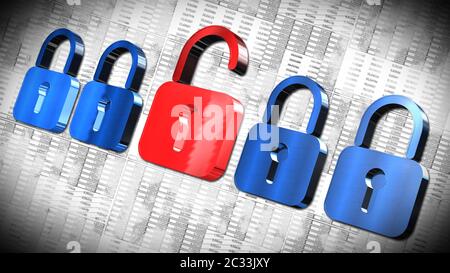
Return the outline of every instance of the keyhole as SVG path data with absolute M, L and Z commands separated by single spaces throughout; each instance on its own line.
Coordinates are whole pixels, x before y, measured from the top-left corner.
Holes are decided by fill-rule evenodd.
M 107 109 L 109 108 L 110 102 L 108 99 L 103 99 L 99 101 L 97 107 L 97 114 L 93 127 L 93 131 L 95 132 L 99 131 L 103 122 Z
M 374 168 L 367 173 L 365 180 L 367 188 L 366 189 L 366 193 L 365 193 L 361 207 L 362 212 L 367 213 L 368 213 L 373 194 L 375 190 L 378 190 L 385 186 L 386 181 L 384 172 L 380 169 L 376 168 Z
M 34 113 L 38 114 L 41 111 L 43 104 L 48 92 L 50 86 L 48 82 L 44 82 L 46 83 L 41 84 L 38 89 L 38 98 L 35 105 L 34 109 Z
M 270 154 L 272 161 L 266 178 L 266 182 L 269 184 L 273 184 L 278 167 L 279 163 L 287 157 L 287 146 L 281 143 L 278 147 L 273 148 L 271 153 Z
M 180 152 L 184 149 L 185 141 L 189 139 L 188 138 L 190 133 L 189 127 L 189 123 L 191 115 L 196 111 L 194 105 L 189 104 L 187 105 L 183 105 L 179 107 L 183 107 L 177 111 L 174 116 L 175 118 L 178 114 L 178 120 L 174 125 L 173 129 L 175 129 L 176 134 L 174 143 L 172 148 L 176 152 Z
M 183 150 L 185 141 L 187 137 L 188 127 L 189 126 L 188 122 L 188 118 L 183 115 L 183 113 L 180 113 L 178 123 L 178 128 L 177 133 L 173 147 L 174 152 L 180 152 Z

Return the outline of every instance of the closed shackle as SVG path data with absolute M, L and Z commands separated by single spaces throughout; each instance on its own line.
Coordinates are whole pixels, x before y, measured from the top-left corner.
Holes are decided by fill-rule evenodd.
M 138 92 L 142 83 L 144 76 L 147 64 L 145 53 L 138 47 L 132 43 L 127 41 L 122 40 L 114 43 L 109 46 L 104 52 L 101 57 L 98 65 L 94 75 L 94 81 L 101 82 L 107 84 L 112 71 L 112 69 L 117 59 L 121 56 L 126 53 L 130 53 L 132 62 L 131 68 L 125 85 L 125 89 L 131 90 L 135 92 Z
M 202 53 L 211 45 L 220 41 L 224 41 L 227 43 L 230 53 L 228 68 L 238 74 L 241 75 L 245 74 L 249 63 L 249 56 L 247 48 L 243 40 L 230 30 L 222 26 L 212 25 L 201 29 L 191 36 L 185 44 L 182 50 L 175 69 L 172 79 L 175 82 L 190 84 L 192 81 L 195 70 L 199 59 Z
M 60 45 L 65 41 L 69 41 L 70 45 L 70 49 L 68 57 L 63 71 L 64 73 L 74 77 L 77 75 L 84 55 L 85 47 L 83 41 L 80 36 L 69 30 L 64 28 L 62 28 L 54 31 L 48 36 L 42 45 L 38 57 L 36 61 L 36 66 L 45 69 L 49 69 L 53 59 L 55 52 Z
M 276 108 L 275 105 L 279 106 L 279 109 L 282 109 L 289 96 L 296 91 L 302 88 L 307 88 L 312 93 L 314 104 L 310 119 L 308 123 L 306 133 L 314 136 L 319 137 L 325 124 L 329 106 L 328 98 L 322 87 L 310 78 L 303 76 L 291 76 L 278 84 L 272 92 L 269 98 L 263 119 L 263 123 L 274 124 L 279 121 L 273 119 L 273 112 Z
M 411 113 L 413 120 L 413 128 L 412 135 L 409 142 L 406 153 L 406 158 L 414 160 L 420 160 L 429 131 L 429 122 L 427 117 L 423 110 L 413 101 L 405 96 L 397 95 L 388 95 L 390 96 L 385 96 L 377 100 L 369 106 L 363 115 L 356 135 L 354 144 L 357 146 L 368 148 L 372 140 L 376 125 L 381 116 L 387 112 L 397 108 L 403 108 L 407 110 Z

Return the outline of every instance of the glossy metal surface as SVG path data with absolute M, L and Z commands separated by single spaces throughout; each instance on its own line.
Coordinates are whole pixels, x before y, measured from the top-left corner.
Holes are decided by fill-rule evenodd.
M 413 130 L 406 153 L 406 158 L 411 159 L 420 160 L 427 137 L 429 133 L 429 124 L 427 116 L 422 109 L 418 105 L 408 98 L 400 95 L 389 95 L 381 98 L 374 102 L 366 111 L 363 116 L 355 138 L 355 146 L 369 147 L 375 128 L 375 126 L 379 118 L 385 113 L 397 107 L 402 107 L 408 110 L 412 116 L 414 125 Z
M 244 41 L 237 35 L 225 27 L 213 25 L 201 29 L 191 36 L 184 46 L 178 60 L 172 79 L 175 82 L 190 84 L 192 80 L 199 59 L 203 52 L 211 45 L 220 41 L 226 41 L 230 54 L 228 65 L 228 69 L 240 75 L 244 75 L 247 70 L 249 59 L 248 51 Z
M 230 50 L 229 69 L 239 74 L 245 74 L 248 64 L 248 53 L 244 42 L 235 34 L 223 26 L 209 26 L 198 31 L 187 41 L 182 51 L 173 75 L 173 82 L 164 83 L 157 91 L 139 144 L 139 154 L 146 161 L 187 174 L 210 181 L 217 180 L 224 174 L 233 149 L 243 116 L 243 107 L 239 101 L 226 94 L 188 85 L 192 79 L 198 59 L 204 50 L 212 44 L 221 40 L 226 40 Z M 202 109 L 212 106 L 216 107 L 224 113 L 228 113 L 228 119 L 224 116 L 219 120 L 213 121 L 214 116 L 210 117 L 203 116 L 199 122 L 192 122 L 195 113 L 199 114 L 194 102 L 196 98 L 201 100 Z M 220 123 L 217 134 L 223 137 L 213 139 L 203 136 L 202 131 L 206 124 L 213 122 Z M 180 116 L 172 116 L 172 110 L 177 106 L 183 106 L 187 109 L 185 115 L 191 117 L 190 122 Z M 173 138 L 172 129 L 174 124 L 179 124 L 180 131 L 186 129 L 191 133 L 190 137 L 177 135 Z
M 372 104 L 366 111 L 363 117 L 355 139 L 355 146 L 344 149 L 339 157 L 329 190 L 325 202 L 325 210 L 328 216 L 334 220 L 348 224 L 390 237 L 402 237 L 407 235 L 411 232 L 418 215 L 429 178 L 427 170 L 417 162 L 411 159 L 419 159 L 428 135 L 428 120 L 425 114 L 418 105 L 404 96 L 393 95 L 383 97 Z M 370 144 L 376 122 L 383 113 L 397 107 L 403 107 L 410 111 L 414 121 L 413 134 L 408 146 L 406 158 L 391 155 L 365 148 Z M 374 169 L 378 172 L 374 175 Z
M 76 34 L 67 29 L 58 29 L 50 34 L 46 39 L 42 46 L 36 62 L 36 66 L 31 68 L 27 73 L 25 77 L 13 110 L 13 114 L 15 119 L 24 123 L 56 133 L 61 133 L 66 127 L 74 106 L 80 86 L 79 81 L 75 77 L 78 72 L 84 53 L 84 45 L 82 39 Z M 55 51 L 60 44 L 67 40 L 70 42 L 70 49 L 67 61 L 64 70 L 64 74 L 49 70 L 50 65 Z
M 157 91 L 139 146 L 140 155 L 144 160 L 178 171 L 210 181 L 216 180 L 222 176 L 226 169 L 243 116 L 243 108 L 239 102 L 226 94 L 172 82 L 163 84 Z M 189 113 L 190 138 L 183 140 L 182 146 L 172 136 L 172 126 L 180 121 L 180 117 L 172 117 L 171 113 L 174 105 L 187 103 L 193 101 L 193 96 L 202 98 L 203 105 L 214 104 L 219 106 L 224 112 L 227 105 L 234 105 L 230 119 L 221 119 L 222 129 L 218 134 L 223 135 L 232 133 L 233 139 L 207 139 L 195 133 L 201 134 L 201 127 L 205 124 L 211 122 L 214 117 L 204 118 L 198 123 L 193 122 L 195 110 Z M 177 95 L 173 95 L 176 89 Z
M 137 92 L 141 84 L 146 68 L 146 60 L 144 52 L 138 46 L 126 41 L 118 41 L 106 49 L 101 58 L 94 77 L 94 81 L 89 82 L 84 88 L 80 98 L 71 123 L 70 132 L 72 137 L 86 143 L 93 144 L 101 148 L 121 152 L 127 149 L 133 134 L 142 109 L 143 101 Z M 112 86 L 107 84 L 112 68 L 117 58 L 127 52 L 131 53 L 132 60 L 132 66 L 124 88 Z
M 306 77 L 294 76 L 286 79 L 276 86 L 269 99 L 263 119 L 264 123 L 257 124 L 251 129 L 243 150 L 235 175 L 235 184 L 239 190 L 265 198 L 286 205 L 304 208 L 309 204 L 313 197 L 327 154 L 326 145 L 320 141 L 319 137 L 326 119 L 328 108 L 328 98 L 322 88 L 312 80 Z M 280 110 L 290 94 L 301 88 L 307 88 L 312 92 L 314 100 L 314 106 L 307 129 L 307 134 L 280 127 L 268 123 L 275 123 L 272 112 L 274 105 L 278 105 Z M 263 145 L 271 145 L 272 139 L 263 136 L 266 131 L 272 137 L 279 134 L 279 141 L 271 150 L 263 149 Z M 257 136 L 253 140 L 250 136 Z

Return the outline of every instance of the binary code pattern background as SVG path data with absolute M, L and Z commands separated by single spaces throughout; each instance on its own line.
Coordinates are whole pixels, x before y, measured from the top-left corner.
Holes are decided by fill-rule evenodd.
M 115 0 L 81 1 L 50 0 L 30 1 L 21 0 L 1 8 L 0 27 L 0 223 L 1 248 L 8 250 L 35 252 L 377 252 L 426 252 L 449 251 L 450 188 L 450 16 L 449 1 L 286 0 L 200 1 L 127 1 Z M 67 27 L 82 36 L 86 46 L 85 57 L 78 77 L 82 85 L 91 81 L 100 55 L 114 41 L 126 39 L 142 47 L 148 59 L 148 67 L 140 93 L 146 104 L 128 152 L 118 154 L 81 143 L 70 137 L 68 130 L 61 134 L 54 134 L 18 123 L 12 118 L 12 110 L 26 71 L 33 66 L 41 44 L 49 33 L 60 27 Z M 390 239 L 332 221 L 326 216 L 323 208 L 324 200 L 340 152 L 347 146 L 351 146 L 363 111 L 377 98 L 390 94 L 400 94 L 410 97 L 423 107 L 430 120 L 430 134 L 421 163 L 429 169 L 430 181 L 414 232 L 405 240 Z M 243 78 L 227 70 L 228 49 L 220 43 L 207 50 L 200 61 L 194 80 L 195 85 L 229 93 L 245 105 L 245 117 L 226 175 L 217 182 L 210 183 L 144 162 L 138 155 L 137 145 L 157 88 L 170 79 L 183 44 L 195 31 L 210 24 L 219 24 L 230 28 L 245 40 L 250 52 L 250 67 Z M 330 99 L 330 112 L 321 138 L 328 146 L 328 157 L 312 204 L 306 209 L 290 208 L 240 192 L 234 186 L 233 176 L 249 129 L 261 119 L 269 94 L 277 83 L 290 75 L 307 75 L 323 86 Z M 387 115 L 379 122 L 372 145 L 374 149 L 397 155 L 404 154 L 413 124 L 406 111 L 398 110 Z M 282 115 L 281 126 L 304 131 L 312 108 L 309 92 L 298 92 L 290 98 Z M 130 56 L 125 56 L 116 64 L 110 84 L 123 85 L 130 65 Z M 62 72 L 69 46 L 65 43 L 58 51 L 51 69 Z

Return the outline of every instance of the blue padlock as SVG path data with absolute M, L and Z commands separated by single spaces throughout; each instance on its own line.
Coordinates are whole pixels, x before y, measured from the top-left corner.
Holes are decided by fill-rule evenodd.
M 301 76 L 292 76 L 279 83 L 273 91 L 268 101 L 264 116 L 263 122 L 252 127 L 246 141 L 235 175 L 235 184 L 239 190 L 271 200 L 286 205 L 304 208 L 311 202 L 327 155 L 327 147 L 319 138 L 324 125 L 328 111 L 328 98 L 321 86 L 309 78 Z M 300 88 L 307 88 L 313 93 L 314 105 L 308 125 L 306 134 L 274 125 L 277 121 L 273 112 L 278 111 L 277 105 L 281 110 L 288 96 Z
M 367 109 L 362 118 L 355 140 L 355 146 L 347 147 L 341 152 L 325 201 L 325 211 L 331 219 L 390 237 L 397 238 L 406 236 L 412 229 L 418 214 L 428 182 L 428 172 L 422 165 L 417 162 L 421 158 L 429 130 L 429 125 L 427 117 L 421 108 L 411 100 L 406 97 L 397 95 L 390 95 L 377 100 Z M 400 107 L 406 108 L 412 114 L 414 125 L 412 135 L 407 149 L 406 158 L 400 157 L 369 149 L 377 121 L 386 111 Z
M 24 123 L 56 133 L 61 133 L 66 127 L 74 106 L 80 87 L 79 81 L 75 78 L 78 73 L 84 54 L 84 45 L 82 40 L 78 35 L 67 29 L 58 29 L 51 33 L 44 42 L 41 48 L 36 62 L 36 66 L 28 70 L 16 101 L 13 111 L 13 115 L 15 119 Z M 64 68 L 64 73 L 61 73 L 49 70 L 55 51 L 60 44 L 68 40 L 70 43 L 70 49 L 67 61 Z
M 81 95 L 70 126 L 70 133 L 72 137 L 86 143 L 95 145 L 101 148 L 121 152 L 127 149 L 133 134 L 143 106 L 143 101 L 141 97 L 138 93 L 140 87 L 146 70 L 146 58 L 144 52 L 137 46 L 127 41 L 118 41 L 109 46 L 105 51 L 101 57 L 94 76 L 94 80 L 86 84 Z M 122 55 L 129 52 L 132 59 L 132 65 L 124 88 L 113 86 L 107 84 L 115 61 Z

